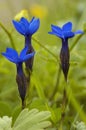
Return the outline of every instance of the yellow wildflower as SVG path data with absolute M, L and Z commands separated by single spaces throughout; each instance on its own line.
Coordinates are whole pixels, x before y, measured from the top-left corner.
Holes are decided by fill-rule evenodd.
M 42 18 L 46 16 L 47 14 L 47 9 L 45 7 L 38 5 L 34 4 L 36 5 L 32 5 L 30 9 L 30 11 L 31 15 L 35 16 L 39 18 Z
M 28 11 L 24 9 L 25 10 L 22 10 L 13 18 L 18 21 L 22 18 L 20 17 L 23 17 L 28 19 L 29 18 Z

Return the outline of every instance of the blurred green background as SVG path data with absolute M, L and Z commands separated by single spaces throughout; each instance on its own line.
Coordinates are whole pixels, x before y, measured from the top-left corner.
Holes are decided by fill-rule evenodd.
M 27 93 L 26 99 L 27 105 L 30 109 L 35 107 L 41 109 L 39 110 L 44 110 L 49 109 L 45 102 L 48 102 L 49 106 L 52 104 L 52 107 L 58 115 L 58 109 L 59 111 L 62 99 L 64 84 L 64 77 L 62 72 L 59 72 L 59 61 L 57 62 L 56 58 L 50 53 L 43 48 L 45 47 L 49 50 L 56 56 L 59 58 L 59 56 L 61 45 L 61 40 L 58 38 L 54 36 L 48 34 L 48 33 L 51 29 L 51 24 L 54 24 L 60 26 L 69 21 L 73 22 L 73 31 L 81 30 L 85 30 L 86 26 L 86 0 L 71 0 L 73 1 L 67 0 L 0 0 L 0 23 L 2 23 L 11 35 L 13 42 L 17 51 L 20 52 L 24 45 L 24 37 L 19 34 L 14 28 L 12 24 L 12 20 L 16 15 L 18 13 L 22 10 L 26 9 L 28 11 L 29 19 L 29 20 L 34 16 L 38 18 L 40 18 L 40 27 L 37 33 L 32 36 L 37 39 L 43 47 L 33 40 L 32 39 L 32 44 L 36 52 L 35 58 L 34 60 L 33 73 L 34 77 L 32 76 L 30 87 Z M 69 40 L 69 48 L 73 47 L 70 52 L 70 68 L 68 76 L 68 88 L 71 88 L 71 92 L 73 96 L 73 100 L 71 99 L 70 92 L 68 97 L 69 101 L 67 114 L 69 114 L 69 117 L 74 119 L 76 114 L 82 111 L 79 118 L 85 121 L 83 111 L 85 111 L 86 113 L 86 37 L 85 33 L 77 43 L 76 40 L 77 38 L 78 40 L 78 36 L 76 36 L 72 39 Z M 15 80 L 16 74 L 16 70 L 15 65 L 7 60 L 2 56 L 0 54 L 0 115 L 14 115 L 17 108 L 18 107 L 20 107 L 20 101 L 19 94 L 17 89 L 17 85 Z M 0 27 L 0 53 L 6 50 L 6 47 L 13 47 L 12 45 L 12 41 L 10 41 L 9 37 L 5 31 Z M 55 94 L 52 99 L 51 97 L 54 90 L 54 89 L 56 90 Z M 56 118 L 56 123 L 59 119 L 57 115 Z

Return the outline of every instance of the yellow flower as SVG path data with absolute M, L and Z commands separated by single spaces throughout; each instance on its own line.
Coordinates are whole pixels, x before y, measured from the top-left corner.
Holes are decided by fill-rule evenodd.
M 13 18 L 18 21 L 22 18 L 20 17 L 23 17 L 28 19 L 29 18 L 28 11 L 24 9 L 25 10 L 22 10 Z
M 36 5 L 32 5 L 30 9 L 30 11 L 31 15 L 35 16 L 39 18 L 42 18 L 46 16 L 47 14 L 47 9 L 45 7 L 38 5 L 34 4 Z

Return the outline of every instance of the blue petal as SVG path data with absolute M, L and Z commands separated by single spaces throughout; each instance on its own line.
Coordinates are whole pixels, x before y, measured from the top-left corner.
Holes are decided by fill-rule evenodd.
M 20 22 L 14 21 L 15 20 L 12 21 L 14 26 L 19 33 L 23 35 L 25 35 L 26 30 L 25 25 Z
M 17 63 L 17 59 L 13 59 L 10 55 L 6 53 L 3 53 L 1 54 L 5 57 L 10 61 L 14 63 Z
M 67 22 L 67 23 L 63 25 L 62 30 L 65 31 L 71 31 L 72 29 L 72 23 L 71 22 Z
M 20 56 L 20 58 L 23 59 L 23 58 L 26 54 L 28 49 L 28 47 L 26 47 L 21 51 Z
M 29 27 L 30 23 L 26 18 L 22 17 L 20 21 L 20 23 L 24 25 L 25 29 L 25 35 L 27 35 L 29 30 Z
M 31 23 L 30 24 L 28 34 L 30 33 L 31 35 L 37 31 L 39 27 L 40 23 L 40 20 L 38 19 L 33 19 Z
M 72 32 L 63 32 L 64 39 L 65 38 L 70 38 L 74 37 L 74 33 Z
M 29 26 L 30 22 L 25 18 L 23 16 L 20 20 L 20 23 L 22 23 L 26 25 L 27 26 Z
M 16 62 L 18 58 L 18 54 L 15 50 L 11 48 L 7 48 L 5 53 L 2 53 L 2 55 L 6 57 L 6 58 L 12 62 L 16 63 Z
M 59 33 L 60 35 L 62 33 L 62 29 L 60 27 L 53 25 L 51 25 L 52 31 L 55 32 Z
M 35 52 L 28 54 L 23 57 L 22 62 L 23 62 L 29 59 L 34 56 Z
M 31 24 L 33 20 L 34 22 L 35 17 L 33 17 L 30 22 Z
M 6 53 L 14 57 L 15 55 L 16 59 L 18 57 L 18 53 L 16 52 L 17 51 L 11 48 L 7 48 L 6 51 Z
M 50 34 L 55 35 L 60 38 L 64 38 L 63 37 L 62 35 L 55 32 L 47 32 Z
M 79 30 L 75 32 L 73 33 L 75 34 L 83 34 L 84 32 L 80 30 Z
M 13 55 L 18 56 L 18 55 L 17 51 L 12 48 L 7 48 L 6 51 L 6 53 L 10 53 L 8 54 Z

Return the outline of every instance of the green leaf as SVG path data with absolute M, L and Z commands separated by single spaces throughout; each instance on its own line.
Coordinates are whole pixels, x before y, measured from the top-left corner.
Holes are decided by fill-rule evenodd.
M 21 111 L 21 107 L 19 106 L 17 106 L 13 111 L 12 116 L 13 120 L 12 118 L 12 124 L 14 124 L 14 123 Z
M 86 32 L 86 23 L 83 24 L 83 28 Z
M 33 99 L 32 101 L 28 106 L 29 109 L 31 109 L 35 108 L 41 111 L 42 109 L 42 111 L 45 110 L 46 110 L 46 105 L 45 100 L 37 98 L 38 99 Z
M 46 121 L 46 119 L 48 119 L 51 115 L 49 111 L 43 111 L 39 112 L 37 109 L 33 109 L 29 111 L 27 110 L 29 109 L 24 109 L 19 115 L 14 124 L 13 129 L 14 130 L 22 130 L 20 129 L 27 130 L 45 130 L 43 129 L 51 125 L 50 121 Z
M 39 81 L 38 78 L 35 73 L 33 73 L 32 78 L 32 80 L 37 90 L 38 94 L 41 100 L 42 99 L 46 99 L 44 93 L 44 92 L 41 86 L 40 82 L 37 81 Z
M 52 107 L 52 108 L 49 106 L 47 106 L 47 111 L 48 109 L 51 113 L 51 119 L 54 124 L 57 124 L 58 120 L 59 122 L 61 118 L 61 108 L 60 107 L 58 108 Z
M 0 116 L 9 115 L 7 116 L 11 115 L 11 108 L 8 104 L 4 102 L 0 102 Z
M 79 122 L 77 121 L 75 125 L 76 130 L 86 130 L 86 126 L 84 122 Z
M 12 130 L 11 126 L 12 122 L 12 118 L 10 118 L 7 116 L 2 116 L 4 117 L 0 118 L 0 130 Z

